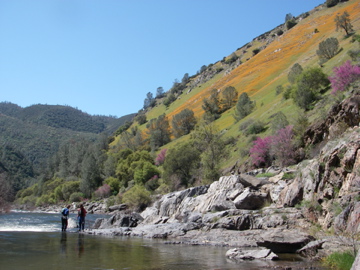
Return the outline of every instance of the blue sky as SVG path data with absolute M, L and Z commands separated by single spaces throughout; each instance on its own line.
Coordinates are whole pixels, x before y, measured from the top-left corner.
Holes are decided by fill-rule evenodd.
M 170 89 L 176 79 L 181 81 L 185 73 L 193 75 L 204 65 L 215 63 L 258 36 L 283 23 L 287 13 L 297 16 L 323 3 L 325 0 L 258 0 L 254 1 L 236 0 L 68 0 L 0 0 L 0 100 L 14 103 L 26 107 L 34 104 L 69 105 L 90 114 L 120 116 L 136 112 L 142 108 L 148 91 L 156 95 L 156 89 L 161 86 L 166 91 Z

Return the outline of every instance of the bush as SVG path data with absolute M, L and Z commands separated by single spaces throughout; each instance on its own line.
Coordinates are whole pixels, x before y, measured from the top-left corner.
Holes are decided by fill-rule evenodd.
M 354 82 L 360 79 L 360 67 L 356 65 L 353 66 L 350 61 L 346 61 L 342 66 L 336 67 L 333 69 L 334 75 L 329 77 L 333 91 L 330 93 L 335 94 L 340 91 L 344 91 L 347 90 L 350 85 Z
M 270 153 L 272 137 L 270 135 L 269 137 L 261 138 L 260 137 L 255 140 L 253 146 L 250 150 L 250 156 L 252 161 L 255 166 L 263 166 L 267 167 L 272 164 L 271 163 L 271 157 Z
M 294 18 L 291 19 L 287 21 L 286 22 L 286 27 L 288 30 L 292 28 L 297 24 Z
M 323 88 L 327 87 L 329 83 L 328 77 L 324 74 L 320 68 L 310 68 L 304 71 L 303 71 L 301 75 L 297 78 L 297 82 L 292 93 L 293 98 L 295 103 L 301 108 L 307 110 L 311 108 L 313 102 L 316 101 Z
M 144 210 L 151 201 L 150 192 L 146 190 L 144 186 L 140 185 L 136 185 L 123 194 L 123 203 L 127 204 L 130 208 L 141 211 Z
M 288 81 L 292 84 L 294 84 L 296 82 L 296 78 L 303 72 L 303 69 L 301 65 L 297 63 L 295 63 L 291 68 L 288 74 Z
M 265 124 L 261 121 L 257 120 L 249 126 L 245 131 L 245 135 L 247 136 L 253 134 L 258 134 L 264 132 L 266 129 Z
M 62 190 L 63 199 L 66 201 L 70 200 L 71 193 L 72 194 L 80 191 L 80 181 L 68 181 L 63 184 L 62 187 L 61 192 Z
M 109 185 L 108 184 L 104 184 L 95 191 L 95 196 L 98 198 L 105 198 L 109 197 L 111 193 L 111 189 Z
M 71 194 L 69 198 L 69 201 L 72 202 L 81 202 L 85 196 L 84 195 L 83 193 L 79 192 L 75 192 Z
M 339 3 L 339 0 L 326 0 L 326 6 L 329 8 L 335 6 Z
M 167 149 L 162 149 L 158 155 L 157 156 L 155 160 L 155 165 L 159 166 L 163 164 L 165 161 Z
M 316 52 L 320 59 L 321 60 L 323 59 L 328 60 L 335 56 L 338 53 L 339 49 L 339 43 L 337 39 L 338 38 L 330 37 L 332 38 L 328 38 L 320 43 L 319 45 L 319 49 Z
M 114 177 L 107 177 L 109 178 L 105 179 L 105 183 L 109 185 L 111 190 L 111 193 L 115 195 L 119 192 L 120 187 L 120 183 L 119 179 L 118 179 Z

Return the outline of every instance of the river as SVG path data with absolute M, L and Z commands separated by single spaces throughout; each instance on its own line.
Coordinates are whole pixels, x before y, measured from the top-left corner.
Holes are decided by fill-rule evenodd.
M 223 247 L 179 245 L 166 245 L 163 240 L 121 237 L 96 236 L 77 232 L 74 213 L 69 222 L 68 232 L 61 232 L 60 214 L 54 213 L 12 212 L 8 214 L 0 214 L 0 270 L 63 269 L 69 270 L 74 269 L 94 269 L 99 270 L 122 269 L 137 270 L 142 269 L 157 270 L 206 269 L 223 270 L 238 269 L 255 270 L 284 265 L 295 267 L 292 269 L 299 269 L 304 266 L 304 261 L 297 257 L 278 261 L 250 261 L 239 263 L 226 259 L 225 254 L 229 248 Z M 86 215 L 86 227 L 90 226 L 100 215 Z

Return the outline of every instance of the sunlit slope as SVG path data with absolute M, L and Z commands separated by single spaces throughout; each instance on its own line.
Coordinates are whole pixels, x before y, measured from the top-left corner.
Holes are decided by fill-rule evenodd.
M 295 27 L 287 31 L 282 35 L 278 37 L 263 50 L 259 53 L 233 70 L 230 74 L 221 77 L 203 89 L 196 94 L 190 97 L 183 93 L 182 97 L 187 102 L 177 102 L 172 105 L 178 106 L 167 113 L 170 120 L 174 115 L 186 108 L 190 108 L 194 111 L 196 116 L 200 116 L 203 112 L 201 107 L 203 99 L 208 97 L 211 89 L 218 89 L 222 90 L 229 86 L 233 86 L 238 90 L 239 94 L 246 91 L 252 99 L 257 99 L 264 94 L 263 91 L 269 91 L 269 85 L 275 85 L 277 81 L 281 84 L 285 81 L 283 77 L 286 77 L 292 65 L 298 62 L 304 67 L 314 65 L 318 65 L 318 59 L 316 51 L 320 42 L 332 36 L 337 37 L 341 43 L 344 32 L 336 32 L 334 20 L 337 14 L 346 11 L 350 14 L 352 23 L 356 31 L 359 29 L 360 7 L 359 1 L 351 1 L 333 8 L 323 8 L 319 11 L 312 14 L 298 23 Z

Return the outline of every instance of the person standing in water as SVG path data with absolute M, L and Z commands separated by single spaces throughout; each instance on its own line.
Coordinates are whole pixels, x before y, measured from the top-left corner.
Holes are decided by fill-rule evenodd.
M 79 231 L 84 231 L 85 223 L 85 217 L 87 213 L 87 212 L 84 207 L 83 204 L 80 204 L 80 208 L 78 210 L 78 217 L 79 227 Z
M 61 221 L 62 225 L 62 230 L 63 232 L 66 231 L 68 224 L 68 220 L 70 211 L 69 210 L 71 206 L 69 205 L 66 206 L 66 207 L 62 209 L 61 213 L 62 213 Z

